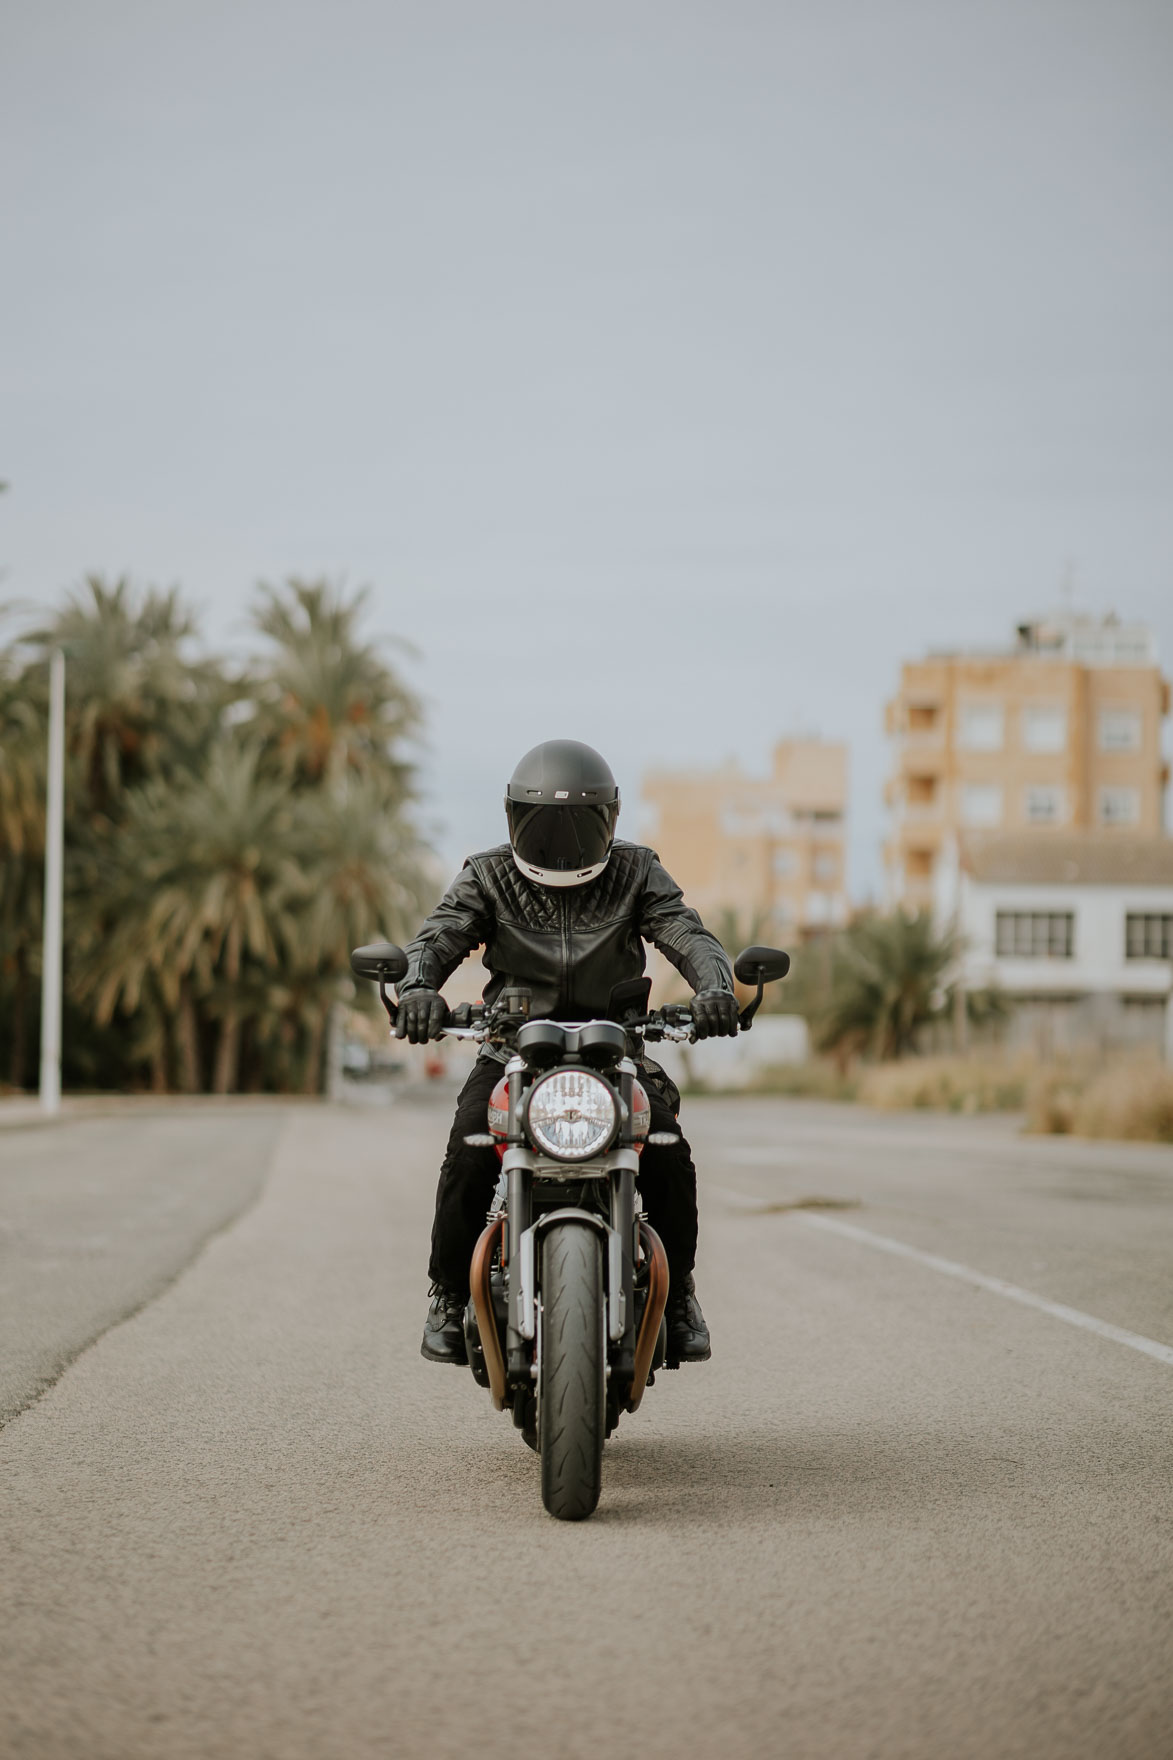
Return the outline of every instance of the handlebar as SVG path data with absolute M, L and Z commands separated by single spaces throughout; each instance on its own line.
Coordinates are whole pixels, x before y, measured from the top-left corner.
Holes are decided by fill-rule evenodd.
M 462 1004 L 450 1012 L 440 1036 L 508 1044 L 509 1038 L 529 1017 L 530 990 L 522 985 L 503 988 L 494 1004 Z M 744 949 L 734 963 L 734 975 L 742 984 L 756 984 L 756 994 L 738 1014 L 738 1030 L 748 1031 L 764 997 L 764 984 L 785 977 L 790 968 L 790 956 L 782 950 L 757 945 Z M 397 1025 L 398 1004 L 388 992 L 388 983 L 399 983 L 408 971 L 409 962 L 403 950 L 391 943 L 378 942 L 353 950 L 350 963 L 356 975 L 377 980 L 379 993 L 393 1028 Z M 688 1004 L 671 1004 L 640 1016 L 614 1023 L 652 1040 L 696 1041 L 695 1024 Z M 652 983 L 642 978 L 615 986 L 611 999 L 618 1011 L 623 1001 L 629 1006 L 646 1005 Z
M 662 1041 L 691 1042 L 696 1038 L 690 1010 L 679 1004 L 676 1009 L 657 1010 L 637 1020 L 615 1023 L 623 1026 L 627 1032 L 650 1038 L 655 1042 Z M 525 1021 L 509 1016 L 493 1019 L 489 1010 L 478 1019 L 472 1019 L 468 1025 L 448 1021 L 443 1027 L 441 1037 L 476 1041 L 482 1043 L 495 1037 L 510 1038 Z M 474 1014 L 477 1009 L 484 1009 L 484 1005 L 462 1005 Z
M 493 1040 L 507 1044 L 529 1016 L 498 1012 L 493 1006 L 480 1003 L 463 1003 L 450 1010 L 439 1037 L 473 1041 L 480 1044 Z M 617 1023 L 630 1032 L 655 1041 L 692 1042 L 695 1038 L 695 1029 L 688 1004 L 670 1004 L 629 1021 Z M 397 1024 L 397 1006 L 381 983 L 380 993 L 393 1028 Z

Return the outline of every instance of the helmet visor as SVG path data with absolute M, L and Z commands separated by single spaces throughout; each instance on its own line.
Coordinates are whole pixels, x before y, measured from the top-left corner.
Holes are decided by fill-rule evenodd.
M 528 804 L 507 800 L 506 805 L 512 847 L 521 860 L 533 867 L 560 872 L 576 872 L 603 861 L 610 850 L 618 804 L 574 805 Z

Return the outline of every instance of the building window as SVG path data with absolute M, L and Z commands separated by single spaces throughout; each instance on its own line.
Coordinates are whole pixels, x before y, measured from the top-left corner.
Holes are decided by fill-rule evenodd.
M 832 880 L 837 878 L 839 869 L 839 859 L 837 854 L 833 852 L 820 852 L 814 857 L 813 868 L 814 877 L 819 880 Z
M 1140 750 L 1142 723 L 1140 712 L 1132 709 L 1108 709 L 1101 711 L 1099 718 L 1099 747 L 1104 752 L 1135 751 Z
M 1099 818 L 1102 825 L 1109 826 L 1135 824 L 1139 818 L 1139 794 L 1137 789 L 1128 787 L 1103 787 L 1099 793 Z
M 962 790 L 961 811 L 962 822 L 969 827 L 993 827 L 1002 823 L 1003 801 L 1001 786 L 991 784 L 965 784 Z
M 832 910 L 833 902 L 831 896 L 824 892 L 810 892 L 806 899 L 806 921 L 811 925 L 829 923 L 832 919 Z
M 909 804 L 918 807 L 931 807 L 936 801 L 937 779 L 931 775 L 910 774 L 907 779 L 906 797 Z
M 909 879 L 924 881 L 932 878 L 933 870 L 933 853 L 931 849 L 911 848 L 906 853 L 906 874 Z
M 1071 959 L 1074 954 L 1074 912 L 997 911 L 996 916 L 996 953 L 998 957 L 1049 958 Z
M 797 856 L 795 851 L 789 848 L 775 849 L 773 857 L 773 874 L 779 878 L 785 878 L 795 874 L 797 867 Z
M 1126 914 L 1125 935 L 1126 959 L 1173 960 L 1173 913 L 1138 913 L 1130 912 Z
M 1050 785 L 1032 785 L 1026 790 L 1025 803 L 1025 816 L 1030 825 L 1048 825 L 1062 823 L 1064 816 L 1064 792 L 1061 787 Z
M 910 734 L 931 734 L 938 730 L 939 723 L 939 708 L 938 704 L 920 703 L 909 703 L 907 711 L 907 727 Z
M 958 744 L 965 749 L 976 751 L 994 751 L 1003 749 L 1003 711 L 1000 703 L 971 703 L 962 706 L 960 710 Z
M 1036 705 L 1024 708 L 1022 715 L 1022 739 L 1024 748 L 1030 752 L 1045 753 L 1056 753 L 1064 751 L 1066 746 L 1066 711 L 1060 706 Z

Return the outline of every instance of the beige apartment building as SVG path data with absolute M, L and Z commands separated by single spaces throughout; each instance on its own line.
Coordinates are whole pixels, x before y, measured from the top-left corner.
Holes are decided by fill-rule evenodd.
M 735 762 L 708 772 L 651 772 L 643 779 L 644 836 L 685 891 L 686 897 L 717 933 L 735 933 L 739 938 L 791 939 L 846 920 L 845 831 L 847 804 L 847 747 L 813 738 L 783 740 L 774 747 L 770 772 L 764 778 L 747 774 Z
M 956 837 L 967 832 L 1150 834 L 1163 831 L 1163 798 L 1169 772 L 1161 754 L 1161 730 L 1169 705 L 1169 686 L 1159 671 L 1152 635 L 1145 627 L 1065 611 L 1019 625 L 1013 647 L 1003 651 L 934 654 L 903 666 L 899 694 L 886 708 L 886 730 L 895 742 L 895 764 L 885 795 L 895 821 L 884 853 L 890 903 L 931 907 L 938 864 Z

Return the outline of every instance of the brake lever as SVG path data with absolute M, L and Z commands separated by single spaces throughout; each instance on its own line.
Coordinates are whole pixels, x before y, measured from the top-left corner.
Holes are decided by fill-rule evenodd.
M 379 996 L 388 1016 L 392 1030 L 396 1029 L 397 1023 L 398 1005 L 389 995 L 386 986 L 386 979 L 381 971 L 378 978 Z
M 641 1032 L 645 1042 L 658 1043 L 666 1040 L 672 1042 L 695 1042 L 695 1026 L 687 1004 L 671 1005 L 624 1023 L 627 1030 Z

